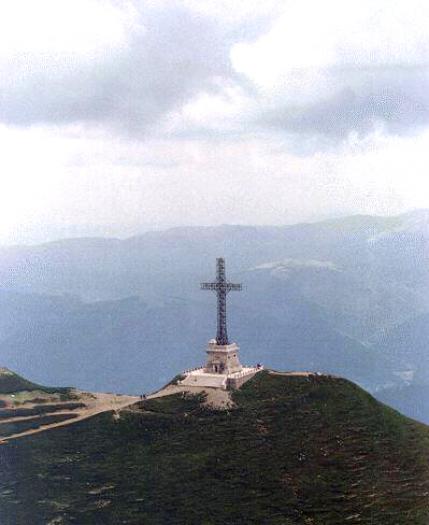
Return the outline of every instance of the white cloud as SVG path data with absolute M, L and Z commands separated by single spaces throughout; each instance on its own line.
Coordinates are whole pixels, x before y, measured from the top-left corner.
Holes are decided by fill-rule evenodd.
M 393 3 L 385 0 L 356 2 L 304 0 L 300 2 L 286 2 L 282 15 L 277 18 L 269 32 L 252 42 L 236 43 L 231 52 L 232 62 L 237 71 L 247 76 L 257 87 L 260 96 L 259 101 L 262 115 L 259 121 L 265 125 L 300 135 L 326 135 L 344 139 L 351 132 L 369 133 L 382 124 L 389 133 L 402 133 L 429 124 L 429 103 L 427 95 L 429 88 L 429 63 L 427 59 L 429 50 L 429 4 L 419 0 L 411 1 L 399 0 Z
M 150 2 L 119 3 L 97 0 L 70 2 L 43 0 L 39 3 L 20 1 L 19 10 L 28 7 L 31 24 L 10 1 L 2 3 L 3 53 L 0 57 L 0 121 L 10 124 L 25 125 L 49 123 L 83 123 L 115 128 L 121 132 L 141 133 L 153 126 L 168 112 L 180 107 L 194 96 L 205 90 L 216 91 L 219 79 L 230 76 L 229 45 L 224 36 L 220 25 L 175 3 L 160 8 Z
M 220 0 L 201 3 L 193 0 L 125 2 L 93 0 L 49 0 L 13 2 L 6 0 L 0 6 L 0 120 L 9 124 L 64 123 L 79 122 L 136 134 L 160 132 L 196 133 L 251 132 L 266 127 L 305 137 L 316 135 L 342 140 L 351 132 L 369 133 L 382 124 L 389 133 L 406 133 L 429 123 L 429 79 L 427 58 L 429 50 L 429 6 L 421 0 L 389 2 L 385 0 L 354 2 L 310 0 L 260 3 L 236 1 L 228 4 Z
M 16 60 L 24 55 L 34 60 L 40 55 L 44 55 L 48 58 L 67 56 L 71 54 L 78 55 L 82 57 L 93 56 L 98 52 L 123 44 L 126 38 L 124 26 L 131 21 L 132 12 L 126 8 L 126 3 L 120 8 L 112 4 L 95 0 L 40 0 L 36 2 L 32 0 L 6 0 L 0 3 L 0 56 L 2 60 Z
M 427 64 L 429 7 L 421 0 L 325 1 L 314 0 L 265 2 L 210 0 L 206 2 L 155 0 L 140 1 L 88 0 L 6 0 L 0 3 L 0 139 L 3 148 L 0 158 L 0 240 L 32 239 L 26 232 L 30 223 L 41 231 L 48 226 L 75 225 L 83 232 L 91 225 L 116 225 L 115 234 L 145 227 L 181 224 L 249 223 L 256 224 L 285 223 L 345 213 L 398 213 L 412 207 L 429 207 L 427 172 L 429 144 L 429 82 Z

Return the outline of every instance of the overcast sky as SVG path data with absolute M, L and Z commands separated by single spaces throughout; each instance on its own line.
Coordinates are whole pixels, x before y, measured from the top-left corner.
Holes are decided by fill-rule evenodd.
M 86 0 L 1 0 L 0 5 L 0 243 L 39 241 L 67 235 L 109 234 L 123 236 L 148 229 L 179 225 L 240 224 L 282 224 L 354 213 L 394 214 L 429 206 L 429 2 L 425 0 L 201 0 L 166 1 Z

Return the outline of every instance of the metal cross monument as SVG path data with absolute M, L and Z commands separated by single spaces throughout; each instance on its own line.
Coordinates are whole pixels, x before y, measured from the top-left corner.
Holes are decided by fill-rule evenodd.
M 215 291 L 217 294 L 217 330 L 216 341 L 218 345 L 228 345 L 227 325 L 226 316 L 226 296 L 229 291 L 242 291 L 242 284 L 233 284 L 227 281 L 225 275 L 225 260 L 222 258 L 217 258 L 217 275 L 216 282 L 208 283 L 201 283 L 201 289 Z

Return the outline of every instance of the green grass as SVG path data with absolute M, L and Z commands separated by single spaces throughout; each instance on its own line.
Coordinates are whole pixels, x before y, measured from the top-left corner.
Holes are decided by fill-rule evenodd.
M 201 410 L 201 406 L 206 396 L 201 394 L 193 395 L 186 393 L 187 394 L 172 395 L 140 402 L 135 406 L 143 408 L 147 411 L 167 415 L 180 415 L 198 412 Z
M 233 395 L 237 409 L 226 411 L 212 411 L 201 406 L 202 397 L 177 395 L 138 403 L 148 411 L 124 412 L 118 423 L 107 413 L 86 421 L 12 442 L 0 448 L 0 511 L 2 525 L 43 524 L 55 519 L 62 524 L 135 524 L 238 525 L 242 524 L 305 525 L 427 525 L 429 517 L 429 431 L 427 427 L 410 420 L 381 404 L 355 385 L 343 379 L 324 377 L 315 378 L 276 376 L 262 371 Z
M 5 368 L 0 368 L 0 394 L 12 394 L 24 391 L 40 391 L 46 393 L 60 393 L 67 395 L 71 389 L 64 387 L 45 387 L 27 380 L 15 373 Z

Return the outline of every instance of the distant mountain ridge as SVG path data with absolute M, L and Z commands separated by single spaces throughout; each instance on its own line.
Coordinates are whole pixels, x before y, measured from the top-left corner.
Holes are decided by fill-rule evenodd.
M 422 371 L 429 369 L 429 356 L 419 348 L 429 347 L 428 331 L 409 332 L 414 343 L 407 349 L 408 357 L 405 361 L 402 350 L 391 350 L 401 345 L 401 327 L 414 326 L 414 321 L 429 313 L 429 256 L 428 209 L 393 217 L 356 216 L 298 225 L 269 227 L 231 226 L 180 228 L 148 233 L 127 239 L 72 239 L 35 246 L 1 248 L 0 253 L 0 363 L 42 382 L 73 384 L 85 389 L 118 390 L 135 394 L 155 387 L 183 368 L 203 362 L 205 342 L 213 336 L 215 328 L 215 298 L 200 292 L 198 283 L 214 277 L 214 259 L 220 255 L 226 258 L 228 278 L 245 284 L 242 294 L 231 294 L 228 309 L 231 336 L 241 345 L 243 360 L 250 363 L 261 361 L 282 369 L 307 368 L 347 376 L 373 391 L 402 385 L 403 381 L 398 373 L 411 360 Z

